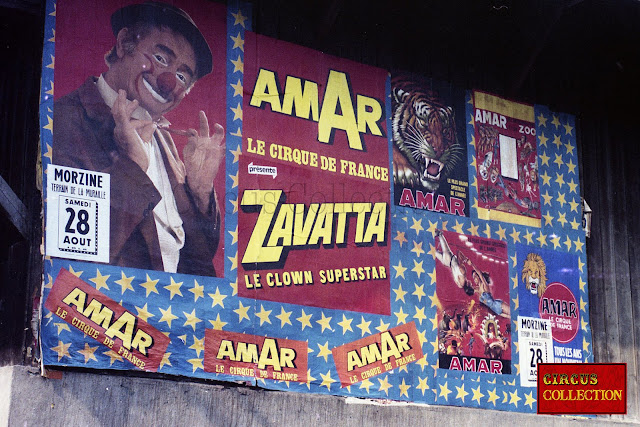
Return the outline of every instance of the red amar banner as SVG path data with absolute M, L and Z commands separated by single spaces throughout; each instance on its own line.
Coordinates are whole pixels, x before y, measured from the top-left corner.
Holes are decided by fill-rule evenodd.
M 45 302 L 46 308 L 71 325 L 112 350 L 117 356 L 127 360 L 140 369 L 153 372 L 157 371 L 160 363 L 170 342 L 170 338 L 152 326 L 65 269 L 61 269 Z
M 390 193 L 389 154 L 385 116 L 385 97 L 386 71 L 326 55 L 310 49 L 247 33 L 245 44 L 243 127 L 243 143 L 239 169 L 238 292 L 239 296 L 327 308 L 382 314 L 390 313 L 389 258 L 389 215 Z

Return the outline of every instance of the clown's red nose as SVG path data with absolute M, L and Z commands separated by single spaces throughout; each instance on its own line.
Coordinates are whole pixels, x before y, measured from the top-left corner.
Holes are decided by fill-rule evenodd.
M 172 92 L 176 85 L 176 78 L 174 74 L 170 72 L 164 72 L 157 77 L 157 85 L 161 92 L 166 93 Z

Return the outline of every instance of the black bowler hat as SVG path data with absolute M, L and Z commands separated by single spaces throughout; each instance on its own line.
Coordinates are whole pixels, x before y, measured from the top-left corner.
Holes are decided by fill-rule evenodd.
M 208 74 L 212 71 L 212 54 L 208 44 L 204 37 L 190 16 L 183 10 L 170 4 L 149 1 L 145 3 L 126 6 L 114 12 L 111 18 L 111 24 L 114 35 L 117 35 L 122 28 L 130 27 L 139 22 L 143 22 L 159 26 L 165 26 L 183 35 L 192 46 L 196 55 L 196 59 L 197 77 L 200 78 Z

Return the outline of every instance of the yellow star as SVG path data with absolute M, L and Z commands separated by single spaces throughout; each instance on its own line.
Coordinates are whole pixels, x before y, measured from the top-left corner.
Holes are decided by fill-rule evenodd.
M 237 288 L 238 284 L 237 279 L 233 282 L 230 282 L 229 284 L 232 289 L 232 296 L 236 296 L 237 294 Z
M 396 271 L 396 273 L 395 278 L 396 278 L 400 277 L 405 278 L 404 273 L 405 272 L 407 268 L 403 267 L 400 259 L 397 266 L 392 266 Z
M 138 317 L 146 322 L 150 317 L 154 317 L 154 315 L 149 312 L 148 309 L 148 303 L 144 303 L 146 304 L 142 307 L 139 307 L 135 306 L 135 307 L 137 311 L 137 317 Z
M 194 359 L 190 359 L 186 361 L 191 364 L 193 369 L 192 371 L 194 374 L 197 369 L 201 369 L 204 370 L 203 365 L 203 359 L 197 358 L 192 358 Z
M 581 329 L 585 332 L 587 332 L 587 323 L 584 319 L 584 317 L 581 317 Z M 582 298 L 581 301 L 582 303 Z
M 231 83 L 230 85 L 234 90 L 234 92 L 233 97 L 238 96 L 243 96 L 243 87 L 242 80 L 240 79 L 239 78 L 236 84 Z M 238 151 L 240 151 L 240 147 L 238 147 Z M 235 155 L 234 154 L 234 159 L 236 159 Z M 234 160 L 234 164 L 236 161 L 238 160 Z
M 115 283 L 121 286 L 121 294 L 124 294 L 126 290 L 130 290 L 135 292 L 132 283 L 134 276 L 128 277 L 125 275 L 123 271 L 121 271 L 121 279 L 115 281 Z
M 571 225 L 573 230 L 578 230 L 581 224 L 582 223 L 578 222 L 574 217 L 570 223 Z
M 408 292 L 403 291 L 402 286 L 403 285 L 399 284 L 398 288 L 394 289 L 393 290 L 396 295 L 396 297 L 395 301 L 399 301 L 400 299 L 403 303 L 405 302 L 404 297 L 407 293 Z
M 429 226 L 427 230 L 427 232 L 431 233 L 433 237 L 435 234 L 437 227 L 438 222 L 437 221 L 435 222 L 427 221 L 429 222 Z M 446 222 L 443 222 L 443 224 L 442 229 L 445 230 L 446 228 Z
M 328 340 L 324 345 L 320 344 L 318 344 L 319 350 L 319 352 L 316 357 L 323 357 L 326 364 L 328 361 L 328 356 L 332 355 L 331 351 L 328 347 L 329 345 Z
M 587 303 L 587 302 L 583 300 L 582 295 L 580 298 L 580 310 L 586 312 L 585 307 L 586 309 Z
M 434 292 L 429 298 L 431 301 L 431 306 L 429 307 L 434 307 L 441 308 L 441 304 L 437 295 L 435 291 Z
M 416 233 L 416 235 L 419 235 L 419 232 L 424 230 L 423 226 L 421 224 L 422 219 L 419 219 L 417 222 L 415 218 L 411 218 L 413 222 L 412 226 L 409 228 L 413 229 Z
M 514 310 L 517 310 L 519 306 L 519 296 L 516 296 L 516 298 L 512 300 L 514 304 Z M 513 278 L 517 283 L 517 276 Z
M 556 115 L 552 115 L 553 119 L 551 123 L 555 126 L 555 127 L 557 130 L 560 125 L 560 123 L 558 117 Z
M 45 94 L 52 95 L 53 97 L 54 93 L 54 82 L 50 80 L 50 83 L 51 87 L 49 90 L 45 91 Z M 48 40 L 54 42 L 55 36 L 55 28 L 53 31 L 53 38 Z
M 532 410 L 533 408 L 532 404 L 536 402 L 536 400 L 533 396 L 533 391 L 531 391 L 531 392 L 527 394 L 525 393 L 526 400 L 525 405 L 529 405 Z
M 478 229 L 478 225 L 474 225 L 472 221 L 470 226 L 467 230 L 470 234 L 474 236 L 479 237 Z
M 566 162 L 566 164 L 568 168 L 568 172 L 571 174 L 575 174 L 575 169 L 577 165 L 572 162 L 572 160 L 571 158 L 567 164 Z
M 61 335 L 59 334 L 64 330 L 71 332 L 71 331 L 67 323 L 66 322 L 62 323 L 58 323 L 54 322 L 54 326 L 56 326 L 57 330 L 57 335 Z
M 84 363 L 86 364 L 90 360 L 98 361 L 94 354 L 98 347 L 99 346 L 91 347 L 90 347 L 88 343 L 85 343 L 84 349 L 76 351 L 79 353 L 84 356 L 85 360 Z
M 575 241 L 574 240 L 574 244 L 576 248 L 576 252 L 582 252 L 582 248 L 584 244 L 580 239 L 580 237 L 577 237 Z
M 546 148 L 548 139 L 544 134 L 545 133 L 541 133 L 541 135 L 539 137 L 540 146 L 545 146 Z
M 571 142 L 567 142 L 567 143 L 563 145 L 565 146 L 567 150 L 567 154 L 573 154 L 573 149 L 575 148 L 572 144 L 571 146 Z
M 554 249 L 561 247 L 560 236 L 556 236 L 551 238 L 551 242 L 553 243 L 554 247 Z
M 97 268 L 96 273 L 96 277 L 88 279 L 96 285 L 96 290 L 101 290 L 99 289 L 105 288 L 109 291 L 109 288 L 107 284 L 107 281 L 110 276 L 110 275 L 103 276 Z
M 420 331 L 421 330 L 417 330 L 420 343 L 421 346 L 429 341 L 427 339 L 426 336 L 426 330 Z M 420 364 L 420 362 L 417 363 Z M 426 364 L 426 359 L 425 362 Z
M 448 389 L 448 381 L 441 385 L 439 384 L 440 389 L 440 393 L 439 396 L 445 398 L 445 401 L 448 401 L 448 396 L 452 391 Z
M 566 213 L 564 212 L 560 213 L 559 212 L 558 222 L 562 224 L 562 227 L 565 227 L 568 221 L 566 219 Z
M 275 317 L 279 319 L 281 323 L 281 328 L 283 328 L 285 324 L 287 324 L 292 325 L 292 321 L 291 323 L 290 318 L 292 311 L 289 312 L 285 311 L 283 307 L 281 305 L 281 313 L 275 316 Z
M 163 322 L 163 321 L 167 323 L 168 327 L 171 328 L 171 324 L 173 320 L 177 319 L 178 317 L 172 314 L 171 310 L 171 306 L 170 306 L 165 310 L 161 309 L 163 308 L 158 307 L 159 311 L 163 314 L 162 315 L 158 323 Z
M 581 279 L 583 278 L 581 276 L 579 282 L 580 290 L 583 292 L 585 292 L 585 287 L 587 284 L 588 283 Z
M 571 135 L 572 131 L 574 128 L 568 123 L 564 125 L 565 129 L 567 135 Z
M 383 332 L 389 329 L 390 325 L 390 323 L 384 323 L 381 318 L 380 320 L 380 324 L 375 329 L 379 331 L 379 332 Z M 364 321 L 364 318 L 361 319 Z M 364 336 L 364 331 L 363 334 Z
M 436 250 L 435 246 L 430 243 L 429 244 L 429 248 L 430 248 L 428 252 L 427 252 L 435 261 L 436 255 Z
M 555 158 L 554 163 L 558 165 L 558 169 L 559 168 L 564 164 L 564 161 L 562 159 L 562 158 L 561 154 L 555 154 Z
M 373 384 L 369 379 L 364 379 L 366 380 L 363 380 L 359 387 L 359 389 L 366 389 L 368 395 L 370 392 L 370 387 L 374 385 Z
M 550 185 L 551 176 L 548 175 L 546 169 L 543 174 L 540 175 L 540 179 L 541 177 L 543 181 L 543 185 L 551 186 Z
M 565 197 L 565 193 L 558 193 L 557 202 L 561 205 L 562 209 L 566 203 L 567 203 Z
M 112 350 L 107 350 L 109 351 L 102 353 L 105 355 L 109 357 L 110 357 L 110 366 L 113 365 L 113 364 L 116 360 L 122 362 L 123 360 L 123 358 L 115 352 Z
M 231 135 L 233 136 L 242 137 L 242 132 L 240 127 L 239 126 L 234 134 L 232 131 Z
M 411 260 L 413 261 L 413 268 L 410 270 L 412 271 L 418 275 L 418 280 L 422 274 L 423 272 L 424 274 L 424 268 L 422 268 L 422 263 L 425 261 L 416 262 L 415 260 Z
M 46 129 L 49 130 L 52 134 L 53 130 L 53 122 L 52 118 L 48 115 L 47 114 L 47 118 L 48 122 L 47 125 L 43 126 L 43 129 Z
M 456 221 L 456 225 L 453 227 L 453 230 L 459 234 L 463 234 L 463 228 L 462 230 L 463 224 L 464 223 L 459 223 L 457 219 Z
M 568 202 L 570 206 L 571 210 L 572 211 L 578 213 L 578 211 L 577 209 L 579 205 L 579 203 L 575 201 L 575 198 L 572 198 L 572 201 Z
M 204 286 L 199 285 L 197 281 L 198 280 L 194 280 L 194 287 L 189 289 L 188 288 L 189 292 L 193 293 L 194 297 L 194 302 L 198 302 L 197 301 L 200 297 L 204 298 Z
M 481 400 L 480 399 L 485 395 L 480 392 L 480 385 L 478 385 L 477 389 L 473 389 L 472 387 L 473 396 L 472 401 L 474 401 L 474 400 L 478 402 L 478 404 L 481 404 Z
M 514 404 L 517 409 L 518 403 L 521 399 L 518 395 L 517 390 L 517 389 L 512 392 L 509 392 L 510 396 L 510 399 L 509 404 Z
M 567 237 L 566 235 L 566 239 L 564 243 L 567 247 L 567 251 L 569 251 L 571 250 L 572 242 L 568 235 Z
M 554 137 L 553 144 L 555 144 L 558 150 L 559 150 L 562 143 L 559 135 L 555 135 L 554 133 Z
M 308 368 L 307 373 L 307 380 L 306 384 L 309 390 L 310 390 L 310 386 L 311 382 L 315 381 L 317 379 L 313 377 L 312 377 L 310 368 L 309 370 Z
M 573 179 L 573 177 L 570 182 L 567 183 L 569 187 L 570 191 L 570 193 L 576 193 L 577 195 L 577 189 L 578 183 L 575 183 Z
M 164 289 L 167 289 L 170 293 L 170 300 L 172 300 L 175 295 L 183 296 L 180 289 L 182 285 L 183 282 L 175 282 L 175 281 L 172 276 L 171 278 L 170 276 L 170 285 L 165 286 Z
M 270 317 L 272 310 L 265 310 L 262 304 L 261 303 L 261 308 L 259 312 L 255 312 L 255 316 L 259 318 L 260 320 L 260 326 L 262 326 L 265 322 L 271 324 Z
M 191 326 L 195 332 L 197 323 L 202 322 L 202 320 L 196 317 L 196 309 L 194 308 L 191 313 L 183 312 L 184 317 L 185 316 L 186 320 L 183 326 Z
M 537 118 L 538 120 L 538 125 L 542 127 L 546 127 L 547 118 L 541 113 L 540 114 Z
M 235 230 L 231 230 L 227 232 L 232 236 L 232 245 L 236 244 L 238 239 L 238 229 L 237 224 Z
M 71 357 L 69 353 L 69 349 L 71 345 L 71 342 L 67 344 L 66 344 L 59 340 L 58 344 L 56 347 L 52 347 L 51 350 L 55 351 L 58 355 L 58 361 L 59 361 L 64 357 L 72 358 Z
M 47 289 L 51 289 L 53 284 L 53 279 L 51 275 L 49 274 L 47 274 L 48 278 L 48 280 L 47 284 L 43 286 L 43 287 Z
M 455 387 L 457 390 L 456 400 L 457 399 L 463 400 L 461 401 L 464 402 L 464 398 L 469 394 L 464 388 L 464 383 L 461 387 L 455 386 Z
M 232 188 L 236 188 L 238 185 L 238 183 L 239 171 L 234 175 L 229 175 L 229 177 L 232 181 Z M 232 260 L 232 265 L 236 265 L 237 263 L 237 252 L 236 255 L 233 257 L 228 257 L 231 262 Z M 232 269 L 234 268 L 236 267 L 232 267 Z
M 405 237 L 405 232 L 403 232 L 397 231 L 397 236 L 393 239 L 396 240 L 399 242 L 400 247 L 402 247 L 403 243 L 408 241 L 407 240 Z
M 541 165 L 544 166 L 549 166 L 549 163 L 550 157 L 546 155 L 546 152 L 543 152 L 540 156 L 541 161 Z
M 421 367 L 421 371 L 424 372 L 425 367 L 429 365 L 428 361 L 427 360 L 427 354 L 426 354 L 415 363 Z
M 406 323 L 406 319 L 408 315 L 404 313 L 402 307 L 399 308 L 401 309 L 397 312 L 394 312 L 394 314 L 397 318 L 397 325 L 403 324 Z
M 244 28 L 246 28 L 245 26 L 245 22 L 248 18 L 242 15 L 242 12 L 239 10 L 237 14 L 233 13 L 231 13 L 235 20 L 233 25 L 240 25 Z
M 584 273 L 583 268 L 585 264 L 583 263 L 581 258 L 578 258 L 578 266 L 581 273 Z
M 238 200 L 236 199 L 230 199 L 229 201 L 232 205 L 233 206 L 233 210 L 232 213 L 237 213 L 238 209 Z
M 388 397 L 388 390 L 393 387 L 392 386 L 388 381 L 388 375 L 387 375 L 382 379 L 378 378 L 379 384 L 380 382 L 379 391 L 384 392 Z
M 563 174 L 556 173 L 556 177 L 555 182 L 558 183 L 559 187 L 562 188 L 562 185 L 565 184 L 563 177 Z
M 516 231 L 515 227 L 512 228 L 513 232 L 508 235 L 512 238 L 513 243 L 520 243 L 520 232 L 518 231 Z
M 242 51 L 244 52 L 244 39 L 243 41 L 240 31 L 236 37 L 232 36 L 230 36 L 231 40 L 233 40 L 233 44 L 232 49 L 238 48 Z
M 47 152 L 42 156 L 49 158 L 50 161 L 52 161 L 52 149 L 51 145 L 47 144 L 46 143 L 47 148 Z
M 506 240 L 506 229 L 502 228 L 502 226 L 500 225 L 498 225 L 498 231 L 496 231 L 496 235 L 502 240 Z
M 355 326 L 361 330 L 361 336 L 363 336 L 366 334 L 371 334 L 370 328 L 371 321 L 365 321 L 364 317 L 362 315 L 361 318 L 361 322 Z
M 232 107 L 230 108 L 231 110 L 234 114 L 234 116 L 233 120 L 238 120 L 242 121 L 243 119 L 243 115 L 242 106 L 240 102 L 239 102 L 235 108 Z
M 198 357 L 200 357 L 200 353 L 204 350 L 204 337 L 200 339 L 198 339 L 194 334 L 193 339 L 193 344 L 188 348 L 196 351 L 197 358 Z
M 416 312 L 416 314 L 412 317 L 418 320 L 420 325 L 422 325 L 422 321 L 427 319 L 427 318 L 424 312 L 425 308 L 426 307 L 417 308 L 419 307 L 415 306 Z
M 586 339 L 587 338 L 583 336 L 583 351 L 588 352 L 589 350 L 588 351 L 589 344 Z
M 474 124 L 475 122 L 473 114 L 470 115 L 470 120 L 467 124 L 472 126 L 476 126 Z
M 533 245 L 533 241 L 532 236 L 533 238 L 533 233 L 531 232 L 527 229 L 527 232 L 524 237 L 529 245 Z
M 209 320 L 214 330 L 222 330 L 223 328 L 227 323 L 222 321 L 221 322 L 220 315 L 218 312 L 216 319 L 212 321 L 213 320 Z
M 484 233 L 487 238 L 491 238 L 491 229 L 489 224 L 487 223 L 485 228 Z
M 321 333 L 323 333 L 325 329 L 330 329 L 328 330 L 333 331 L 333 329 L 330 325 L 330 320 L 331 322 L 332 317 L 326 317 L 324 313 L 325 312 L 321 312 L 321 319 L 316 321 L 321 327 Z
M 411 252 L 414 252 L 418 258 L 423 254 L 426 252 L 422 249 L 423 243 L 421 240 L 419 243 L 417 241 L 413 241 L 413 245 L 414 245 L 413 249 L 411 249 Z
M 493 403 L 494 407 L 496 406 L 496 402 L 499 398 L 499 397 L 496 392 L 496 388 L 492 389 L 494 390 L 488 390 L 489 396 L 489 397 L 487 401 L 489 403 Z
M 249 314 L 248 316 L 248 311 L 251 306 L 250 305 L 246 306 L 243 305 L 241 301 L 239 301 L 239 305 L 237 310 L 232 310 L 239 316 L 238 323 L 242 322 L 242 320 L 246 318 L 246 320 L 250 321 Z
M 548 189 L 547 191 L 546 189 L 545 194 L 541 194 L 541 196 L 544 200 L 544 205 L 551 205 L 551 202 L 553 198 L 554 197 L 548 194 Z
M 545 219 L 545 225 L 549 225 L 552 226 L 552 220 L 554 219 L 550 212 L 548 212 L 545 214 L 541 216 Z
M 402 383 L 398 385 L 398 386 L 400 390 L 400 397 L 402 397 L 403 393 L 407 398 L 408 399 L 409 398 L 408 394 L 408 390 L 412 387 L 410 385 L 406 384 L 404 377 L 402 380 Z
M 239 54 L 237 60 L 233 60 L 229 61 L 234 65 L 234 68 L 233 73 L 238 72 L 243 73 L 244 71 L 244 65 L 242 59 L 240 55 Z
M 426 296 L 426 295 L 423 289 L 424 288 L 424 284 L 419 286 L 415 283 L 414 282 L 415 290 L 412 294 L 413 295 L 417 296 L 419 302 L 421 302 L 422 297 Z
M 223 301 L 227 296 L 228 295 L 221 294 L 218 287 L 216 287 L 216 289 L 215 293 L 208 293 L 209 297 L 212 298 L 212 308 L 216 306 L 216 305 L 220 305 L 224 309 L 224 305 Z
M 170 352 L 165 352 L 160 363 L 159 369 L 162 369 L 164 365 L 172 366 L 169 357 L 170 359 L 170 357 L 172 353 Z
M 312 328 L 310 321 L 312 314 L 306 315 L 304 311 L 304 309 L 302 309 L 301 317 L 299 317 L 295 320 L 298 320 L 301 324 L 301 330 L 305 330 L 303 329 L 308 326 L 310 328 Z
M 351 326 L 351 324 L 353 320 L 352 318 L 347 318 L 344 313 L 342 314 L 343 318 L 341 322 L 338 322 L 338 325 L 342 327 L 343 331 L 343 335 L 348 331 L 354 332 Z
M 159 294 L 159 293 L 156 288 L 157 282 L 158 284 L 159 279 L 153 280 L 152 281 L 147 273 L 146 275 L 146 280 L 145 282 L 140 284 L 141 287 L 145 288 L 146 292 L 146 297 L 147 297 L 152 293 L 154 293 Z
M 511 279 L 513 283 L 513 289 L 516 289 L 518 285 L 518 282 L 517 273 L 516 276 L 512 277 Z M 515 268 L 515 265 L 514 266 Z
M 322 378 L 322 381 L 320 387 L 325 386 L 330 391 L 331 384 L 335 382 L 336 381 L 331 378 L 331 372 L 329 369 L 326 374 L 319 373 Z

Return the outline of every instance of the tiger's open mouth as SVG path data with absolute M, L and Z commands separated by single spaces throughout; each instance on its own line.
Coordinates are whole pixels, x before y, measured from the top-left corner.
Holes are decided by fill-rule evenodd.
M 443 163 L 437 160 L 425 157 L 425 169 L 423 175 L 423 179 L 434 181 L 439 180 L 441 171 L 444 167 Z

